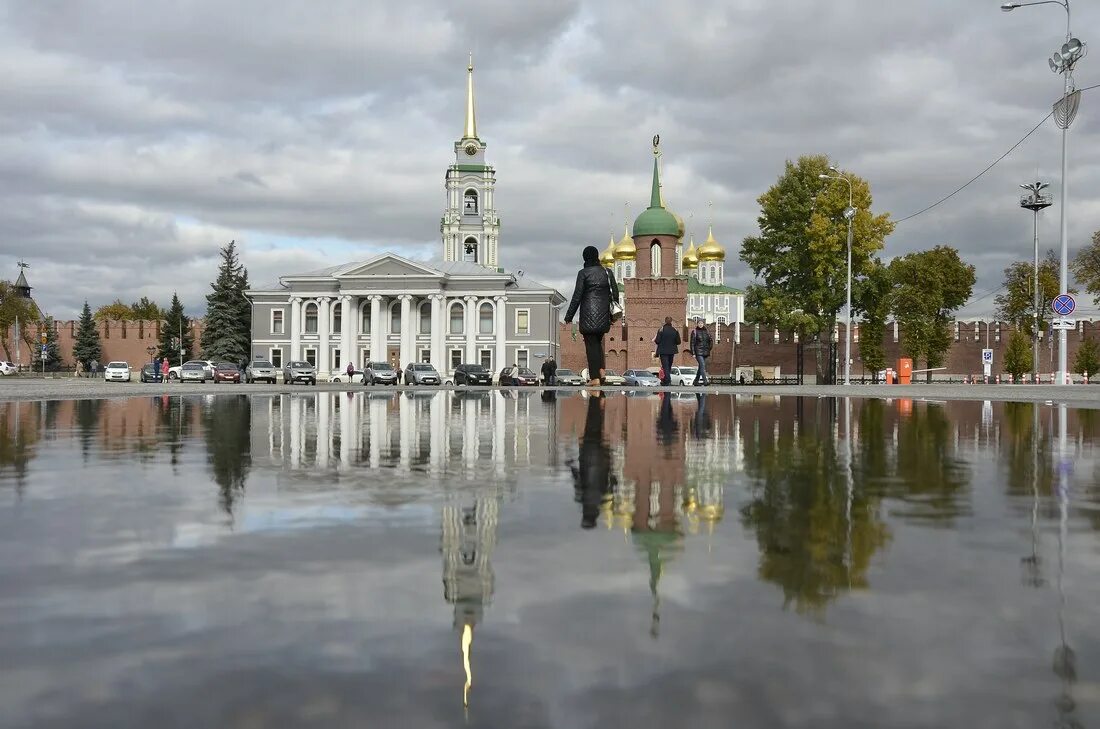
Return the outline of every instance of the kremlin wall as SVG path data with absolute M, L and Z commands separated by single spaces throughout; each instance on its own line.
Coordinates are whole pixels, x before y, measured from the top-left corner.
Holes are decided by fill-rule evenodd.
M 130 321 L 108 320 L 96 322 L 100 337 L 102 355 L 100 359 L 101 366 L 110 361 L 126 361 L 132 366 L 149 361 L 148 347 L 158 345 L 162 321 Z M 14 327 L 5 333 L 3 341 L 7 350 L 3 357 L 27 369 L 32 363 L 37 367 L 39 362 L 36 356 L 41 333 L 38 323 L 23 326 L 24 339 L 29 337 L 34 344 L 32 350 L 25 341 L 19 343 L 19 361 L 16 360 Z M 75 364 L 72 355 L 79 320 L 54 321 L 60 357 L 64 367 L 72 368 Z M 192 320 L 191 325 L 191 334 L 196 345 L 200 341 L 203 325 L 202 320 Z

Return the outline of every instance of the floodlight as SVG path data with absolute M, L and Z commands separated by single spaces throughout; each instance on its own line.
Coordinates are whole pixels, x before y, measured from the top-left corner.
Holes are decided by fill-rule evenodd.
M 1068 51 L 1071 56 L 1076 56 L 1080 54 L 1082 49 L 1082 43 L 1076 38 L 1071 38 L 1063 47 L 1063 49 Z
M 857 212 L 856 208 L 852 207 L 847 207 L 843 212 L 843 216 L 846 220 L 850 220 L 854 217 Z
M 830 165 L 829 168 L 831 171 L 839 174 L 839 170 L 833 165 Z
M 1068 61 L 1072 56 L 1068 42 L 1061 46 L 1059 54 L 1063 59 Z
M 1054 63 L 1053 59 L 1048 59 L 1048 64 L 1050 68 L 1051 71 L 1057 73 L 1059 69 L 1058 70 L 1058 66 Z
M 1009 12 L 1015 9 L 1020 6 L 1019 3 L 1011 2 L 1004 2 L 1000 7 L 1003 12 Z
M 829 179 L 830 177 L 829 175 L 822 173 L 818 175 L 819 179 Z

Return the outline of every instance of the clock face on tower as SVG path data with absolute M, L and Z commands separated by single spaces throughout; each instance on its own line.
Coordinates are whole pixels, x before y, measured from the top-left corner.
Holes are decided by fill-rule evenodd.
M 475 156 L 478 150 L 477 146 L 473 144 L 470 144 L 465 147 L 465 153 L 469 156 Z

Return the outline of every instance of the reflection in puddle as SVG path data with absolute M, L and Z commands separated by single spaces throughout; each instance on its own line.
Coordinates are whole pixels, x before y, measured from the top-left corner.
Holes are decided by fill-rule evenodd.
M 248 726 L 360 724 L 534 726 L 618 725 L 805 724 L 804 706 L 826 707 L 810 723 L 828 726 L 942 724 L 945 716 L 980 725 L 1002 715 L 1072 725 L 1097 718 L 1097 638 L 1086 608 L 1098 599 L 1097 413 L 1039 405 L 636 393 L 512 392 L 349 392 L 0 404 L 0 656 L 0 726 L 148 726 L 168 712 L 193 725 Z

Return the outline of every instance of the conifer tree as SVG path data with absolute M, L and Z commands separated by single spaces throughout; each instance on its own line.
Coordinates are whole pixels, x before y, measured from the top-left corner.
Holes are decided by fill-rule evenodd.
M 201 341 L 201 347 L 205 357 L 212 360 L 240 363 L 248 359 L 251 346 L 251 305 L 244 295 L 248 285 L 247 270 L 239 263 L 234 240 L 221 250 L 222 259 L 216 280 L 211 284 L 211 292 L 207 296 L 207 313 Z
M 162 358 L 167 357 L 171 363 L 178 364 L 192 358 L 194 345 L 190 319 L 184 315 L 184 308 L 175 291 L 160 332 L 157 356 Z M 174 340 L 180 337 L 182 331 L 182 344 L 173 345 Z M 184 350 L 181 361 L 179 349 Z
M 86 300 L 79 321 L 73 348 L 73 355 L 75 360 L 83 364 L 87 370 L 92 360 L 100 360 L 102 353 L 101 340 L 92 311 Z

